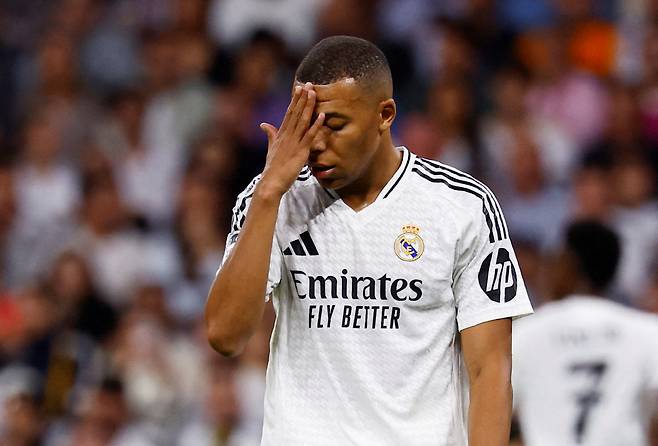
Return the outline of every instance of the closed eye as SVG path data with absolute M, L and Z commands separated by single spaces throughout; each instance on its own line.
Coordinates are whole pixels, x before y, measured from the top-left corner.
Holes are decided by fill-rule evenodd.
M 324 125 L 332 131 L 337 131 L 341 130 L 345 127 L 346 123 L 337 124 L 335 123 L 329 123 Z

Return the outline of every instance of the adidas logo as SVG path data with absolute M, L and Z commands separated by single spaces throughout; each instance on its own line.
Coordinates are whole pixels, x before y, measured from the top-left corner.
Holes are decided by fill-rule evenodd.
M 292 241 L 289 246 L 283 252 L 284 255 L 311 256 L 315 256 L 319 255 L 318 251 L 308 231 L 303 232 L 305 233 L 300 234 L 299 238 Z

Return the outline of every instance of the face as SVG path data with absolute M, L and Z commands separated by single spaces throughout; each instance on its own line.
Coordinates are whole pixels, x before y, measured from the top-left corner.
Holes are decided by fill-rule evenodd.
M 608 214 L 610 210 L 612 198 L 609 186 L 611 179 L 609 173 L 597 168 L 586 168 L 577 174 L 574 185 L 575 204 L 574 206 L 576 216 L 582 218 L 605 218 Z
M 318 96 L 313 120 L 320 113 L 325 113 L 325 121 L 323 127 L 314 140 L 309 157 L 308 164 L 315 176 L 323 187 L 338 190 L 351 186 L 358 186 L 362 181 L 367 182 L 374 172 L 384 148 L 384 136 L 389 130 L 395 115 L 395 105 L 392 99 L 381 100 L 378 93 L 360 85 L 352 79 L 346 79 L 330 84 L 313 86 Z
M 52 284 L 53 289 L 62 304 L 74 304 L 78 301 L 84 298 L 90 287 L 87 267 L 83 259 L 74 254 L 65 253 L 56 262 L 53 269 Z

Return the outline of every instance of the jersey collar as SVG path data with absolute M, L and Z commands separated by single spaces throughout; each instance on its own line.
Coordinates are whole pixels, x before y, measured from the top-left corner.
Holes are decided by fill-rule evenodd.
M 381 199 L 385 199 L 389 197 L 393 191 L 398 186 L 405 174 L 409 169 L 411 162 L 412 155 L 408 149 L 404 146 L 400 146 L 396 148 L 402 152 L 402 160 L 400 165 L 397 170 L 389 181 L 379 194 L 377 200 Z
M 399 167 L 380 192 L 375 200 L 365 208 L 357 212 L 344 203 L 336 191 L 329 189 L 323 189 L 326 196 L 327 196 L 340 207 L 350 214 L 355 216 L 364 217 L 372 213 L 379 207 L 380 203 L 392 197 L 400 188 L 406 173 L 410 171 L 414 156 L 405 146 L 399 146 L 395 148 L 402 153 L 402 159 Z
M 391 178 L 380 192 L 373 203 L 381 199 L 386 199 L 399 184 L 405 174 L 409 169 L 412 159 L 413 154 L 404 146 L 399 146 L 395 148 L 402 153 L 402 160 L 399 167 Z M 322 188 L 327 195 L 335 200 L 340 200 L 340 197 L 338 193 L 331 189 Z

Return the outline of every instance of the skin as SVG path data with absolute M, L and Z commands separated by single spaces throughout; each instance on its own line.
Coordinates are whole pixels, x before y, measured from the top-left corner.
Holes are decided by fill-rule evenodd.
M 511 351 L 512 321 L 508 318 L 483 323 L 464 330 L 460 333 L 464 359 L 469 377 L 470 397 L 468 427 L 469 446 L 483 446 L 488 445 L 507 446 L 509 442 L 512 413 L 512 393 L 511 378 L 512 360 Z
M 390 129 L 396 113 L 395 103 L 385 83 L 365 87 L 352 79 L 344 79 L 330 84 L 309 86 L 315 94 L 315 104 L 313 112 L 313 119 L 324 113 L 325 122 L 314 138 L 305 160 L 322 186 L 336 191 L 344 202 L 356 210 L 362 209 L 373 201 L 397 169 L 401 161 L 401 155 L 392 142 Z M 267 133 L 271 146 L 276 138 L 276 130 L 271 124 L 265 124 L 260 127 Z M 316 167 L 334 167 L 328 175 L 319 176 Z M 295 88 L 304 86 L 300 83 L 296 82 Z
M 267 122 L 260 125 L 268 137 L 268 153 L 261 179 L 256 186 L 237 244 L 222 267 L 210 289 L 205 313 L 208 338 L 212 347 L 223 355 L 234 356 L 242 352 L 249 339 L 257 330 L 264 313 L 266 285 L 275 226 L 282 197 L 293 184 L 303 166 L 307 164 L 323 187 L 336 191 L 344 202 L 357 212 L 372 203 L 400 165 L 401 155 L 392 142 L 390 130 L 396 111 L 390 80 L 363 84 L 351 79 L 345 79 L 326 85 L 294 84 L 290 105 L 279 129 Z M 472 445 L 506 445 L 509 434 L 511 403 L 510 371 L 511 367 L 511 321 L 501 320 L 478 325 L 462 332 L 462 345 L 471 383 L 471 399 L 469 433 Z
M 553 300 L 558 300 L 570 295 L 576 294 L 593 295 L 605 295 L 605 290 L 594 286 L 588 281 L 584 275 L 580 273 L 580 268 L 577 257 L 566 248 L 562 248 L 550 261 L 549 269 L 548 273 L 552 287 L 551 292 Z

